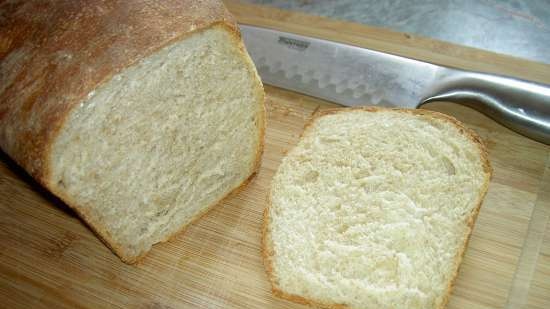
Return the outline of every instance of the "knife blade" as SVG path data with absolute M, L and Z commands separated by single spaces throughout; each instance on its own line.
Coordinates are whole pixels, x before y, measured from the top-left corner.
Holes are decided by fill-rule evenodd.
M 461 70 L 346 44 L 259 27 L 241 24 L 240 27 L 245 45 L 264 83 L 302 93 L 348 106 L 369 105 L 409 108 L 416 108 L 425 103 L 435 101 L 450 101 L 466 105 L 482 112 L 511 129 L 543 143 L 550 144 L 550 86 L 534 82 L 503 76 Z

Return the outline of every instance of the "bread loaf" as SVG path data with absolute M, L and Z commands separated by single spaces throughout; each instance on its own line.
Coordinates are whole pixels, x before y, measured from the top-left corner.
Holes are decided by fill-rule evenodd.
M 334 110 L 321 113 L 306 129 L 297 146 L 284 158 L 273 179 L 270 192 L 270 204 L 265 213 L 263 244 L 264 261 L 276 295 L 295 301 L 328 308 L 427 309 L 443 308 L 447 300 L 478 211 L 488 187 L 491 171 L 486 152 L 479 138 L 453 118 L 432 111 L 364 108 Z
M 90 0 L 18 0 L 1 2 L 0 8 L 0 147 L 40 183 L 74 209 L 112 250 L 125 262 L 132 263 L 147 252 L 153 244 L 164 241 L 187 225 L 245 182 L 257 169 L 261 154 L 264 126 L 264 95 L 262 85 L 241 40 L 236 24 L 222 3 L 215 0 L 112 1 Z

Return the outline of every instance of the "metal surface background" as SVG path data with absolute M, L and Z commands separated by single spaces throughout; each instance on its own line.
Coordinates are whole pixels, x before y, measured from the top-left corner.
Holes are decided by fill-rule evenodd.
M 243 0 L 248 3 L 265 4 L 284 9 L 301 11 L 310 14 L 318 15 L 392 29 L 397 31 L 411 33 L 454 43 L 550 64 L 550 0 L 390 0 L 386 1 L 372 0 L 295 0 L 291 1 L 279 0 Z

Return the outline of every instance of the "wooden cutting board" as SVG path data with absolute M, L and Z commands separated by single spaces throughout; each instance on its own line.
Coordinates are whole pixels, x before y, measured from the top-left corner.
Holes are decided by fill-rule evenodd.
M 260 256 L 260 231 L 262 214 L 270 181 L 282 157 L 296 142 L 306 122 L 315 110 L 335 106 L 327 102 L 267 86 L 268 123 L 265 152 L 261 169 L 250 185 L 237 195 L 230 198 L 170 242 L 157 245 L 141 263 L 135 266 L 125 265 L 103 245 L 69 208 L 39 186 L 5 155 L 0 153 L 0 308 L 301 308 L 305 307 L 272 297 Z M 547 225 L 550 214 L 550 148 L 514 133 L 473 110 L 448 103 L 436 103 L 425 107 L 455 116 L 479 133 L 488 145 L 494 176 L 470 241 L 448 308 L 550 308 L 550 231 Z M 227 3 L 240 22 L 256 24 L 341 41 L 429 61 L 469 69 L 508 74 L 550 84 L 550 66 L 380 29 L 249 5 Z

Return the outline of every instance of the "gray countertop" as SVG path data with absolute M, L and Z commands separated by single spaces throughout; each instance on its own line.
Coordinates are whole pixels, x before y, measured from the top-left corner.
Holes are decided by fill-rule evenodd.
M 366 24 L 414 34 L 527 59 L 550 64 L 550 0 L 391 0 L 387 1 L 371 0 L 299 0 L 292 1 L 274 0 L 244 0 L 249 3 L 266 4 L 283 9 L 300 11 L 306 13 Z

